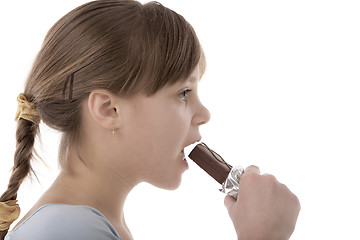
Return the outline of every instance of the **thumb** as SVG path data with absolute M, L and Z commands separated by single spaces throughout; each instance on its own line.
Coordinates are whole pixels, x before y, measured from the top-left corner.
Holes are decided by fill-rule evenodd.
M 236 202 L 236 200 L 232 197 L 230 195 L 226 195 L 225 199 L 224 200 L 224 204 L 230 214 L 231 210 L 235 204 Z

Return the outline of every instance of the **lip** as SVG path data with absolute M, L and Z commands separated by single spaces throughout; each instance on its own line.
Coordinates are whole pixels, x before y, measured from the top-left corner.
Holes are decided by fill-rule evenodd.
M 191 143 L 186 145 L 181 151 L 182 154 L 184 154 L 184 159 L 185 157 L 186 159 L 185 155 L 186 157 L 196 145 L 201 141 L 201 136 L 199 139 Z
M 201 141 L 202 137 L 199 137 L 198 139 L 189 144 L 184 147 L 185 148 L 186 148 L 192 145 L 197 144 Z

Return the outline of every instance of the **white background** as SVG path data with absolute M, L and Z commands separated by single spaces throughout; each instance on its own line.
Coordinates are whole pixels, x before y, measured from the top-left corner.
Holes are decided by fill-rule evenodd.
M 223 1 L 163 0 L 163 4 L 182 14 L 195 28 L 207 56 L 208 67 L 200 86 L 200 96 L 213 115 L 210 123 L 202 127 L 203 140 L 233 165 L 239 164 L 245 166 L 256 164 L 265 172 L 273 174 L 299 197 L 302 207 L 297 226 L 292 239 L 360 239 L 359 225 L 360 207 L 359 185 L 360 135 L 360 11 L 358 1 L 336 0 L 271 1 L 267 0 L 242 1 L 236 0 Z M 223 205 L 223 195 L 217 191 L 218 184 L 190 161 L 190 168 L 184 175 L 182 184 L 177 191 L 166 191 L 142 184 L 133 190 L 126 204 L 127 221 L 135 239 L 236 239 L 232 224 Z M 45 1 L 36 0 L 30 1 L 21 0 L 17 1 L 1 1 L 0 27 L 1 131 L 0 192 L 4 191 L 8 181 L 15 145 L 14 139 L 16 124 L 13 119 L 17 108 L 16 96 L 23 90 L 23 84 L 33 60 L 47 31 L 56 20 L 75 7 L 85 2 L 81 0 Z M 34 180 L 25 182 L 18 193 L 23 216 L 50 184 L 57 173 L 57 154 L 58 134 L 42 125 L 43 151 L 39 150 L 48 167 L 41 163 L 34 165 L 41 183 Z

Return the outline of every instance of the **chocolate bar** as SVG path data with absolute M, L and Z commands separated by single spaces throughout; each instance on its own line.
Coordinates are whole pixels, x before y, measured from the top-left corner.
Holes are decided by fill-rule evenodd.
M 244 171 L 241 166 L 237 166 L 233 167 L 229 164 L 218 154 L 212 150 L 204 143 L 200 143 L 190 152 L 189 157 L 191 159 L 206 172 L 219 183 L 222 185 L 221 191 L 235 198 L 236 200 L 239 184 L 239 182 Z
M 223 184 L 228 176 L 232 168 L 232 166 L 225 162 L 223 158 L 218 154 L 212 150 L 204 143 L 200 143 L 195 147 L 189 155 L 189 159 L 190 158 L 199 166 L 218 182 L 218 183 Z

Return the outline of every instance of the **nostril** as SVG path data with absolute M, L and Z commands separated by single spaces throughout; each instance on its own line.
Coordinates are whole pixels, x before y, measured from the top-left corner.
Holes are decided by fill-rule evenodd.
M 195 125 L 200 125 L 198 126 L 205 124 L 206 122 L 202 120 L 200 121 Z

